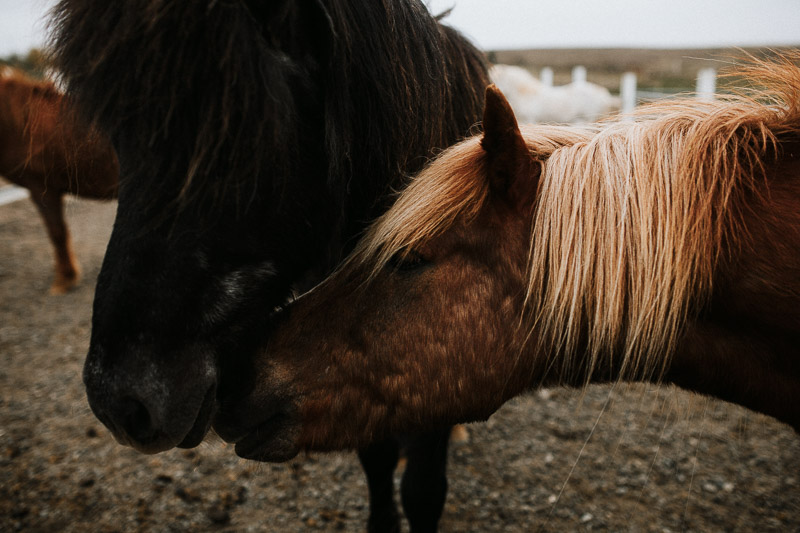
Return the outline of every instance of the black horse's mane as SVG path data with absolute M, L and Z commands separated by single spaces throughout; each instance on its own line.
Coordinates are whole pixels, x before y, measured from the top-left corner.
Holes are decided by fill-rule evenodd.
M 52 18 L 54 60 L 68 81 L 69 92 L 80 110 L 109 133 L 120 150 L 129 180 L 145 173 L 181 177 L 176 197 L 190 204 L 197 195 L 246 197 L 259 192 L 280 196 L 292 180 L 324 181 L 332 200 L 350 220 L 337 222 L 346 236 L 382 208 L 374 202 L 406 175 L 420 168 L 431 154 L 431 147 L 444 148 L 464 135 L 481 112 L 485 74 L 484 58 L 456 32 L 438 23 L 418 0 L 309 0 L 260 2 L 256 0 L 128 0 L 124 2 L 60 0 Z M 321 156 L 326 163 L 321 176 L 297 176 L 296 161 Z M 127 154 L 142 154 L 136 161 L 124 160 Z

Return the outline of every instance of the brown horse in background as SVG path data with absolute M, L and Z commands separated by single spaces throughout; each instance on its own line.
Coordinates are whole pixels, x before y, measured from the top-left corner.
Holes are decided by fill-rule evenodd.
M 95 131 L 77 120 L 65 105 L 64 97 L 51 82 L 34 80 L 6 66 L 0 70 L 0 176 L 29 190 L 31 199 L 42 216 L 55 252 L 55 276 L 50 293 L 58 294 L 65 293 L 79 282 L 80 271 L 72 250 L 69 232 L 64 219 L 63 194 L 72 194 L 93 199 L 110 199 L 116 197 L 118 186 L 118 166 L 115 153 L 109 142 Z
M 443 153 L 400 194 L 392 208 L 376 221 L 341 270 L 284 309 L 252 370 L 259 387 L 235 407 L 244 437 L 236 440 L 237 454 L 263 460 L 285 460 L 304 449 L 328 450 L 360 446 L 387 433 L 486 419 L 510 398 L 541 386 L 585 386 L 594 382 L 635 381 L 666 382 L 763 412 L 800 430 L 800 67 L 800 55 L 744 69 L 750 81 L 767 88 L 749 96 L 726 97 L 710 102 L 688 99 L 651 105 L 626 120 L 590 127 L 533 126 L 521 133 L 507 101 L 495 87 L 488 89 L 482 136 L 469 139 Z

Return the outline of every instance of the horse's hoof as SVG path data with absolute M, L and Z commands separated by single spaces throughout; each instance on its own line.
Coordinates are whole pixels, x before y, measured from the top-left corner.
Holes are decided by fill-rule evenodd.
M 78 286 L 80 278 L 76 277 L 71 279 L 58 279 L 54 281 L 49 291 L 50 295 L 61 295 L 65 294 L 69 292 Z
M 468 429 L 465 425 L 459 424 L 454 426 L 451 431 L 450 442 L 457 444 L 463 444 L 468 443 L 470 438 Z

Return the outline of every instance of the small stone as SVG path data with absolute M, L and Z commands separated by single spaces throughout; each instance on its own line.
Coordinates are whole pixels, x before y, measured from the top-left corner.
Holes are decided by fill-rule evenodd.
M 182 500 L 187 503 L 191 503 L 201 501 L 201 497 L 191 489 L 182 487 L 180 487 L 175 490 L 175 494 Z
M 15 508 L 11 511 L 11 517 L 14 519 L 21 519 L 27 517 L 30 513 L 30 509 L 24 506 L 23 507 Z
M 15 445 L 11 445 L 6 448 L 5 453 L 6 457 L 10 459 L 14 459 L 20 456 L 22 452 L 21 453 L 21 448 Z
M 220 525 L 228 524 L 231 518 L 230 514 L 224 506 L 220 505 L 214 505 L 207 511 L 207 515 L 210 520 L 214 523 Z
M 712 483 L 708 482 L 703 484 L 703 490 L 710 493 L 714 493 L 718 490 L 717 486 Z

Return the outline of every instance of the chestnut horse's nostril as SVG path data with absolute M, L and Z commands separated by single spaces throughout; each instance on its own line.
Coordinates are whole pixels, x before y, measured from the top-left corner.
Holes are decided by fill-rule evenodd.
M 139 443 L 146 443 L 152 440 L 158 432 L 150 412 L 146 406 L 140 401 L 132 397 L 126 397 L 121 400 L 118 409 L 118 420 L 124 432 L 133 440 Z

